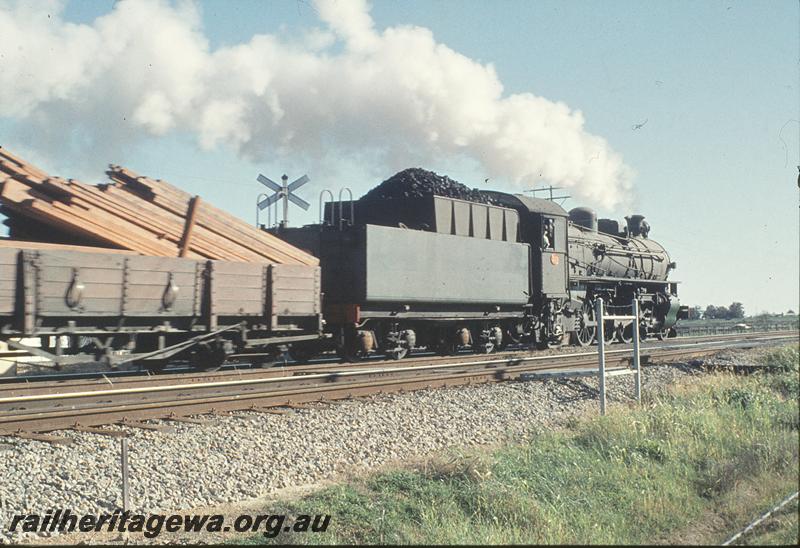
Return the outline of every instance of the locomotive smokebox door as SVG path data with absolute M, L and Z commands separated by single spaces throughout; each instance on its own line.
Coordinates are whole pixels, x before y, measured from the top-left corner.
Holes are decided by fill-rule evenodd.
M 541 292 L 550 296 L 559 296 L 566 295 L 567 279 L 567 258 L 566 254 L 567 244 L 567 223 L 564 217 L 541 215 L 541 242 L 540 246 L 541 258 L 540 262 L 541 268 Z

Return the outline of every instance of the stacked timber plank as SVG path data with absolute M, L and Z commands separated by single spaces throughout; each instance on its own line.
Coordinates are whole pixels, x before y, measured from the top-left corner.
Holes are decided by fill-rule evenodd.
M 5 214 L 12 239 L 126 250 L 144 255 L 216 259 L 243 262 L 268 262 L 286 264 L 317 265 L 316 258 L 210 204 L 163 181 L 140 176 L 120 166 L 111 166 L 107 173 L 112 181 L 98 186 L 51 176 L 0 147 L 0 213 Z M 14 241 L 6 240 L 1 246 L 13 245 Z

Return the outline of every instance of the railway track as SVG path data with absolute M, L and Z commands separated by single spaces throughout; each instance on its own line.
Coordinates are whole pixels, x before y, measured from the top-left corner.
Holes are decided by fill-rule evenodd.
M 14 377 L 0 378 L 0 395 L 6 390 L 17 390 L 14 384 L 27 386 L 43 382 L 44 390 L 51 390 L 57 387 L 90 387 L 98 383 L 102 386 L 130 382 L 154 382 L 149 373 L 138 370 L 109 370 L 92 372 L 19 375 Z M 253 374 L 263 374 L 264 369 L 245 362 L 227 364 L 221 370 L 210 372 L 201 372 L 189 367 L 171 367 L 156 375 L 161 379 L 183 379 L 189 382 Z M 768 331 L 737 334 L 682 336 L 662 342 L 654 339 L 642 343 L 650 347 L 666 344 L 701 342 L 712 340 L 746 340 L 773 335 L 781 336 L 789 332 Z M 323 356 L 308 362 L 312 365 L 300 365 L 291 361 L 281 362 L 266 370 L 273 371 L 291 367 L 293 371 L 322 370 L 331 370 L 340 369 L 342 364 L 337 356 Z M 444 362 L 453 360 L 454 356 L 440 356 L 432 352 L 417 352 L 412 356 L 402 360 L 403 364 Z M 378 355 L 350 365 L 355 366 L 390 364 L 396 364 L 396 361 Z M 514 348 L 491 354 L 496 357 L 517 355 L 521 352 L 536 352 L 532 355 L 542 356 L 543 351 L 532 351 L 521 348 Z M 458 355 L 459 359 L 480 359 L 483 355 L 464 352 Z M 631 344 L 623 345 L 614 344 L 611 349 L 630 348 Z M 565 350 L 578 350 L 578 347 L 564 347 Z
M 555 355 L 525 353 L 414 358 L 400 361 L 364 362 L 356 364 L 316 364 L 266 369 L 254 369 L 189 375 L 185 374 L 96 379 L 5 385 L 0 390 L 0 435 L 53 431 L 70 428 L 85 429 L 115 423 L 138 425 L 145 419 L 192 420 L 185 418 L 193 415 L 246 410 L 280 414 L 280 407 L 297 407 L 310 402 L 338 400 L 382 393 L 518 379 L 524 373 L 539 371 L 560 371 L 597 366 L 597 355 L 595 351 Z M 684 359 L 738 346 L 752 346 L 784 340 L 797 340 L 797 333 L 767 333 L 710 337 L 644 345 L 641 352 L 643 363 L 659 360 Z M 613 348 L 606 351 L 607 367 L 625 368 L 630 364 L 630 348 Z

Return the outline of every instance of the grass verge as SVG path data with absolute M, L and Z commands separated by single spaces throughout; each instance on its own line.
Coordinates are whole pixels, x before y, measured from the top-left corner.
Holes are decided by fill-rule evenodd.
M 772 366 L 772 372 L 743 376 L 718 374 L 695 378 L 647 400 L 641 408 L 616 409 L 606 417 L 587 417 L 574 423 L 568 429 L 543 433 L 529 443 L 490 450 L 466 450 L 411 468 L 390 470 L 321 491 L 307 498 L 268 510 L 273 513 L 332 515 L 328 531 L 316 534 L 282 534 L 272 540 L 256 535 L 237 541 L 287 543 L 400 543 L 455 544 L 556 543 L 560 544 L 721 543 L 798 487 L 798 348 L 786 346 L 767 355 L 764 362 Z M 798 543 L 797 511 L 777 515 L 770 530 L 757 531 L 744 542 Z

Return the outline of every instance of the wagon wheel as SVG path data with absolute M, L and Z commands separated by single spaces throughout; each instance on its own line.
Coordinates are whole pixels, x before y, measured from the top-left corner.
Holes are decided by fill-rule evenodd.
M 316 356 L 318 352 L 311 348 L 304 346 L 293 346 L 288 350 L 289 355 L 293 360 L 299 364 L 303 364 L 307 363 Z
M 592 307 L 587 303 L 585 303 L 578 315 L 578 319 L 576 329 L 573 333 L 574 342 L 578 345 L 583 347 L 591 345 L 594 341 L 596 337 L 596 324 Z
M 147 360 L 141 360 L 136 363 L 142 369 L 150 373 L 161 373 L 167 366 L 169 362 L 169 359 L 151 359 Z
M 227 356 L 224 351 L 218 350 L 207 350 L 203 351 L 198 351 L 191 357 L 190 362 L 194 369 L 202 371 L 216 371 L 220 369 L 226 360 Z
M 670 328 L 665 328 L 656 332 L 656 336 L 659 341 L 662 341 L 669 337 Z

